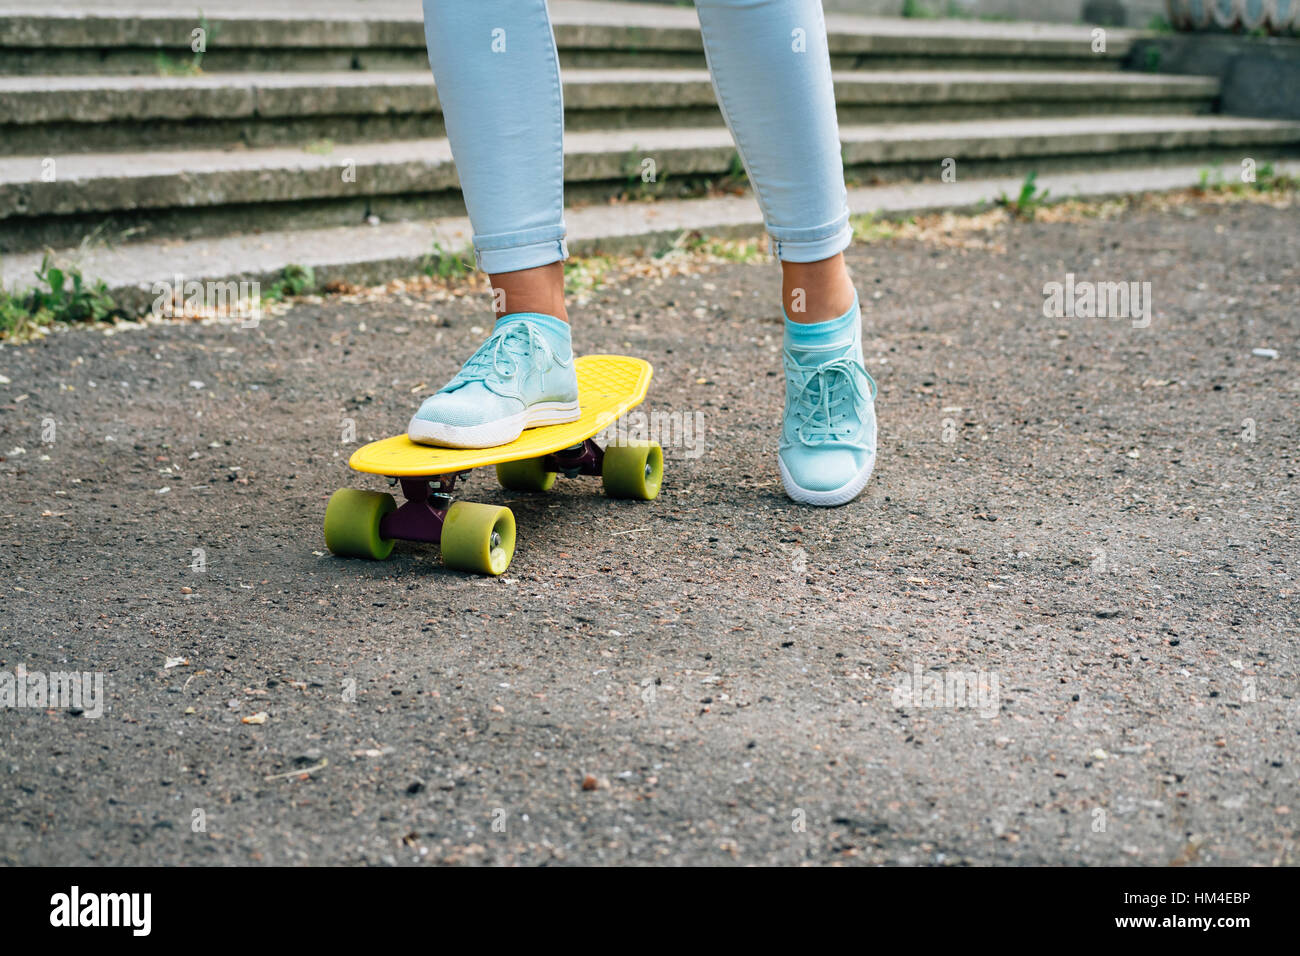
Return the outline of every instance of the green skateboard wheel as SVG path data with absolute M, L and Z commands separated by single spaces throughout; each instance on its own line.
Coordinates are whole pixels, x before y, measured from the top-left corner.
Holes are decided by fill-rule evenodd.
M 327 505 L 324 522 L 324 532 L 326 545 L 330 552 L 339 556 L 383 560 L 391 554 L 395 541 L 383 538 L 380 533 L 380 523 L 384 515 L 395 510 L 396 504 L 392 494 L 344 488 L 337 491 L 331 496 Z
M 514 552 L 516 533 L 514 516 L 508 507 L 456 501 L 448 509 L 441 533 L 441 548 L 444 565 L 457 570 L 499 576 L 508 568 Z
M 653 500 L 659 492 L 663 473 L 662 451 L 657 442 L 629 440 L 619 444 L 612 444 L 605 449 L 602 465 L 602 481 L 606 494 L 612 497 L 642 500 Z
M 499 482 L 506 489 L 520 491 L 540 492 L 549 490 L 556 482 L 557 472 L 545 470 L 543 458 L 533 458 L 499 463 L 495 466 Z

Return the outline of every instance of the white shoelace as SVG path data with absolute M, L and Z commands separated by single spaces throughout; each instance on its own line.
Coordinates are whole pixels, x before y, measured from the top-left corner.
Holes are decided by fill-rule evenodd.
M 529 322 L 510 323 L 492 334 L 467 361 L 460 372 L 442 391 L 446 391 L 476 381 L 493 390 L 493 377 L 500 384 L 516 378 L 520 372 L 520 364 L 525 358 L 529 359 L 530 370 L 549 371 L 556 363 L 556 356 L 545 336 Z
M 800 364 L 787 349 L 785 355 L 788 388 L 793 386 L 795 396 L 794 411 L 800 420 L 795 434 L 804 445 L 814 446 L 845 439 L 855 432 L 854 426 L 843 424 L 849 416 L 844 404 L 851 401 L 855 412 L 858 402 L 866 400 L 868 393 L 873 401 L 877 391 L 876 383 L 860 364 L 851 357 L 844 356 L 814 365 Z

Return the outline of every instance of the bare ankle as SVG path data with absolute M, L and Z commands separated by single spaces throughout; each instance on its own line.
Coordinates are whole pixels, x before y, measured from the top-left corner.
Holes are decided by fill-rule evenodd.
M 782 261 L 783 277 L 783 301 L 787 316 L 795 323 L 812 323 L 839 317 L 850 310 L 856 296 L 842 253 L 818 262 L 802 263 Z
M 554 316 L 568 323 L 568 318 L 564 295 L 564 262 L 556 262 L 544 266 L 505 273 L 494 274 L 489 277 L 492 290 L 494 312 L 498 318 L 511 314 L 532 312 Z

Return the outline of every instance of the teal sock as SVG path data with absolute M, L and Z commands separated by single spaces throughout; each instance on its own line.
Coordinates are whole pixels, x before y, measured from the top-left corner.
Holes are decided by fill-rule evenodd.
M 499 329 L 503 324 L 519 320 L 525 320 L 546 330 L 560 336 L 567 342 L 570 338 L 570 327 L 568 323 L 554 316 L 532 312 L 511 313 L 501 317 L 497 320 L 494 330 Z
M 802 352 L 827 350 L 837 347 L 849 347 L 855 339 L 856 325 L 861 321 L 859 304 L 856 297 L 852 307 L 842 316 L 814 323 L 795 323 L 785 316 L 784 335 L 785 346 L 799 359 Z
M 573 353 L 570 327 L 568 323 L 554 316 L 542 313 L 528 312 L 507 314 L 498 319 L 494 328 L 494 333 L 506 325 L 521 320 L 540 330 L 554 352 L 561 362 L 568 363 Z

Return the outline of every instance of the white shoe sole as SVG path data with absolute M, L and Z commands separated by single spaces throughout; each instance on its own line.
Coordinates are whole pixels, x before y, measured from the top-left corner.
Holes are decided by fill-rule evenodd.
M 408 437 L 416 443 L 453 448 L 488 448 L 510 443 L 518 438 L 526 428 L 573 422 L 580 418 L 579 402 L 539 402 L 513 416 L 480 425 L 461 427 L 415 418 L 408 424 Z
M 874 469 L 876 457 L 874 454 L 865 467 L 849 482 L 840 488 L 822 491 L 802 488 L 794 481 L 782 460 L 778 459 L 783 485 L 788 496 L 798 503 L 822 507 L 834 507 L 846 504 L 858 496 L 866 485 Z
M 802 488 L 793 479 L 782 460 L 778 457 L 778 463 L 783 485 L 788 496 L 797 503 L 821 507 L 837 507 L 848 503 L 858 496 L 872 475 L 877 458 L 878 444 L 878 424 L 874 419 L 871 440 L 874 451 L 864 468 L 847 483 L 839 488 L 823 491 Z

